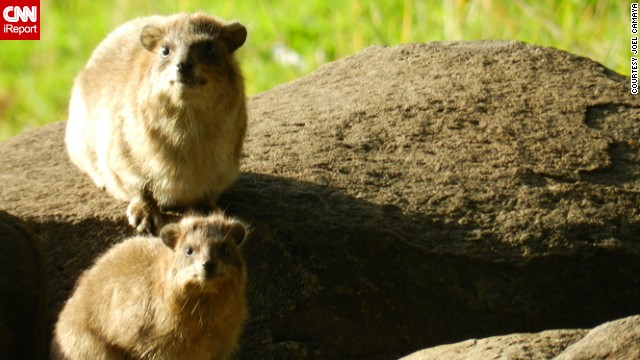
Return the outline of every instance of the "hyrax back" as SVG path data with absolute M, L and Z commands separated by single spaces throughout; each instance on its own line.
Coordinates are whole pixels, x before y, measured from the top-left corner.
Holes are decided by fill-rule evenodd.
M 158 207 L 188 207 L 214 203 L 220 193 L 238 177 L 239 162 L 247 121 L 243 79 L 233 53 L 245 42 L 247 34 L 245 27 L 238 23 L 226 23 L 202 13 L 146 17 L 130 21 L 113 31 L 97 46 L 86 66 L 76 77 L 71 96 L 65 141 L 70 158 L 82 170 L 90 176 L 98 187 L 103 187 L 116 198 L 130 202 L 127 212 L 130 223 L 140 231 L 151 230 L 161 222 Z
M 60 314 L 55 330 L 52 351 L 53 359 L 225 359 L 234 351 L 246 316 L 245 284 L 246 271 L 238 246 L 246 236 L 246 227 L 240 222 L 217 213 L 206 217 L 185 217 L 180 223 L 167 225 L 162 229 L 160 238 L 134 237 L 117 244 L 98 259 L 93 267 L 82 274 L 75 291 Z

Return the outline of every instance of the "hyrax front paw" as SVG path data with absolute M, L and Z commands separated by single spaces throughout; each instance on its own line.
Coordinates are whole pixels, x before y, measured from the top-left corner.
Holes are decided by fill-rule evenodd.
M 157 232 L 164 224 L 163 216 L 159 208 L 155 202 L 151 197 L 143 196 L 136 196 L 130 202 L 126 212 L 129 224 L 134 228 L 137 233 L 142 233 L 147 232 L 151 234 L 156 234 Z

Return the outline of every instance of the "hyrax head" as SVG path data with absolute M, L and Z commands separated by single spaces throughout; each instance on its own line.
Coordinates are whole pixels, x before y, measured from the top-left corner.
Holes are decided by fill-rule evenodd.
M 186 217 L 178 223 L 169 224 L 162 228 L 160 236 L 165 245 L 174 250 L 171 268 L 171 273 L 178 287 L 205 292 L 214 290 L 218 288 L 216 284 L 222 281 L 239 281 L 243 283 L 245 275 L 244 263 L 238 248 L 247 235 L 247 229 L 244 224 L 234 219 L 227 218 L 220 214 L 213 214 L 208 217 Z
M 201 13 L 197 13 L 192 15 L 182 14 L 169 17 L 167 21 L 161 25 L 148 25 L 143 28 L 140 34 L 140 41 L 143 47 L 155 57 L 151 73 L 152 79 L 151 83 L 165 91 L 178 91 L 181 95 L 190 90 L 196 90 L 192 93 L 213 95 L 230 91 L 238 88 L 242 81 L 240 71 L 232 54 L 245 42 L 247 35 L 247 29 L 238 22 L 225 23 L 213 17 Z

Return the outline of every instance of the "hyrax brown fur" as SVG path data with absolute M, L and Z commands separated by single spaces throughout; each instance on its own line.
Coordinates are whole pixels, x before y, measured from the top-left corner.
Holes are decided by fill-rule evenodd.
M 127 211 L 129 223 L 139 231 L 156 230 L 162 223 L 159 207 L 190 207 L 214 205 L 220 193 L 236 179 L 239 173 L 239 163 L 247 122 L 243 77 L 233 53 L 246 41 L 247 29 L 237 22 L 226 23 L 202 13 L 146 17 L 133 20 L 115 29 L 97 46 L 86 66 L 76 77 L 71 95 L 65 141 L 71 160 L 83 171 L 89 175 L 97 186 L 105 188 L 113 197 L 130 202 Z
M 52 359 L 224 359 L 234 352 L 246 315 L 245 285 L 246 271 L 238 246 L 248 233 L 246 227 L 240 221 L 215 213 L 207 217 L 185 217 L 179 223 L 169 224 L 162 228 L 160 238 L 134 237 L 117 244 L 98 259 L 93 267 L 82 274 L 73 294 L 64 307 L 55 328 L 52 350 Z

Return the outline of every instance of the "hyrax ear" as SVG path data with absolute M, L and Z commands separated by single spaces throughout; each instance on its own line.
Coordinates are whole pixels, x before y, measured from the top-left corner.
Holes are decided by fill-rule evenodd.
M 241 24 L 237 22 L 225 24 L 221 30 L 220 37 L 228 47 L 230 54 L 236 50 L 243 45 L 246 40 L 247 36 L 247 31 L 245 27 Z
M 162 30 L 158 26 L 148 25 L 142 29 L 140 36 L 140 41 L 144 48 L 150 51 L 154 51 L 159 42 L 162 38 L 163 34 Z
M 225 235 L 225 239 L 229 239 L 233 241 L 239 246 L 244 240 L 248 232 L 246 226 L 242 223 L 235 221 L 229 226 Z
M 174 250 L 178 240 L 181 233 L 180 228 L 177 224 L 173 223 L 164 226 L 160 232 L 160 236 L 165 245 Z

